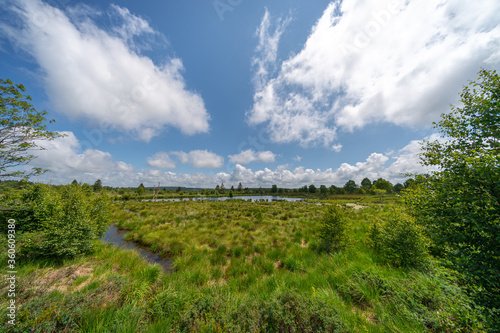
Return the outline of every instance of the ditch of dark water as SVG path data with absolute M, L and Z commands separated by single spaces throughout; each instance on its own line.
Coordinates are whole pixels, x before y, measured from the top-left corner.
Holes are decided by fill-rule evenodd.
M 160 265 L 165 272 L 168 272 L 172 270 L 172 260 L 167 258 L 163 258 L 158 254 L 153 252 L 149 249 L 133 241 L 128 241 L 124 239 L 124 238 L 128 231 L 118 229 L 115 225 L 110 225 L 110 226 L 102 240 L 113 245 L 124 249 L 135 250 L 142 257 L 147 261 L 151 263 Z

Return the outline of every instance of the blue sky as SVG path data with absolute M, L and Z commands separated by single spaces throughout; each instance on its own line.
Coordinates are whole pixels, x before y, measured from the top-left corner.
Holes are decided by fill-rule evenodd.
M 36 152 L 32 165 L 52 169 L 37 180 L 55 184 L 68 183 L 74 179 L 91 183 L 98 179 L 109 186 L 137 186 L 141 182 L 146 185 L 212 187 L 222 182 L 226 185 L 298 187 L 311 184 L 342 185 L 351 178 L 359 183 L 365 176 L 373 180 L 382 177 L 394 183 L 404 181 L 404 173 L 426 172 L 418 162 L 419 141 L 438 138 L 431 126 L 451 104 L 457 104 L 461 88 L 475 78 L 480 68 L 500 69 L 500 4 L 496 1 L 367 1 L 357 0 L 304 2 L 296 0 L 282 1 L 217 0 L 213 1 L 149 1 L 1 0 L 0 49 L 1 77 L 25 84 L 37 108 L 47 110 L 56 122 L 49 129 L 65 133 L 65 137 L 39 144 L 46 150 Z

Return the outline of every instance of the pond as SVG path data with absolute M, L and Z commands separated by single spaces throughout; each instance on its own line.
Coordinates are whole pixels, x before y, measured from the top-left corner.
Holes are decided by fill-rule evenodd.
M 241 199 L 247 201 L 249 200 L 253 202 L 266 201 L 275 201 L 279 200 L 291 202 L 302 201 L 305 199 L 301 198 L 295 198 L 276 196 L 258 196 L 252 195 L 254 196 L 233 196 L 232 198 L 227 196 L 215 197 L 204 197 L 182 198 L 162 199 L 158 199 L 155 201 L 173 201 L 177 202 L 182 201 L 196 200 L 219 201 L 232 200 L 237 199 Z M 142 200 L 145 201 L 152 201 L 150 200 Z
M 105 242 L 113 244 L 113 245 L 124 249 L 128 249 L 135 250 L 142 257 L 147 261 L 153 264 L 159 264 L 166 273 L 172 270 L 172 260 L 167 258 L 161 258 L 158 254 L 154 253 L 146 247 L 140 245 L 133 241 L 128 241 L 123 238 L 128 232 L 124 230 L 120 230 L 114 225 L 110 225 L 110 226 L 105 235 L 102 239 Z

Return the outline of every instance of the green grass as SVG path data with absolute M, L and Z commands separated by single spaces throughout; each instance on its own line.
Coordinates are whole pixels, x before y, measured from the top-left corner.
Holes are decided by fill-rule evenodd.
M 42 331 L 125 332 L 260 332 L 313 332 L 317 331 L 342 332 L 483 332 L 479 317 L 451 274 L 436 266 L 420 271 L 390 267 L 379 259 L 369 247 L 367 235 L 371 222 L 384 219 L 391 208 L 368 202 L 358 203 L 368 207 L 358 210 L 346 208 L 345 217 L 349 222 L 350 247 L 334 254 L 318 253 L 313 249 L 317 242 L 316 231 L 328 204 L 338 204 L 324 199 L 319 206 L 314 203 L 271 202 L 253 203 L 240 200 L 218 202 L 164 202 L 148 203 L 128 202 L 116 205 L 114 219 L 117 226 L 130 230 L 128 238 L 139 242 L 174 260 L 174 271 L 165 275 L 159 267 L 147 264 L 134 252 L 121 250 L 108 245 L 100 245 L 93 255 L 65 262 L 59 266 L 49 262 L 19 262 L 18 320 L 28 327 Z M 3 296 L 0 313 L 5 319 L 7 299 Z M 0 287 L 5 288 L 6 284 L 3 278 Z

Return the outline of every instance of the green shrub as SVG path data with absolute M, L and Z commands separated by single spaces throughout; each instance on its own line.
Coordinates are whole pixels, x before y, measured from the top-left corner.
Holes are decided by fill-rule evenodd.
M 16 219 L 16 232 L 24 234 L 19 244 L 19 254 L 31 257 L 46 257 L 60 259 L 74 257 L 78 255 L 91 252 L 94 245 L 94 241 L 103 236 L 109 225 L 110 217 L 109 198 L 103 194 L 95 194 L 92 190 L 72 185 L 57 187 L 41 184 L 37 184 L 27 188 L 20 193 L 3 199 L 2 204 L 10 205 L 14 209 L 7 211 L 8 217 Z
M 320 243 L 317 248 L 318 250 L 328 252 L 334 252 L 346 248 L 349 243 L 348 230 L 348 223 L 342 208 L 335 204 L 328 207 L 324 215 L 317 232 Z
M 422 227 L 416 223 L 414 219 L 400 210 L 394 210 L 389 216 L 385 222 L 380 223 L 376 222 L 370 227 L 369 236 L 373 249 L 385 260 L 396 266 L 419 268 L 425 267 L 429 262 L 429 248 L 430 242 Z

